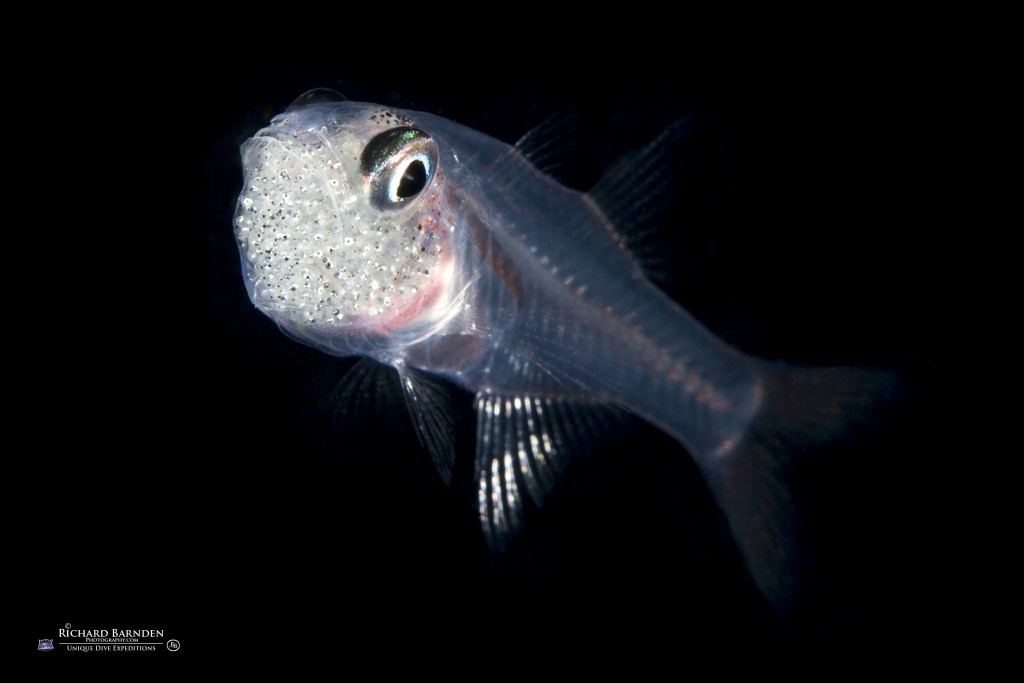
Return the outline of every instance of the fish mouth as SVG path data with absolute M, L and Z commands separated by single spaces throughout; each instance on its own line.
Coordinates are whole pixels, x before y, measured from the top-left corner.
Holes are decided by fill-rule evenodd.
M 277 127 L 269 127 L 261 130 L 253 137 L 242 144 L 243 171 L 248 179 L 249 169 L 257 165 L 257 154 L 270 148 L 282 153 L 290 159 L 292 166 L 314 176 L 325 196 L 335 198 L 336 190 L 340 189 L 343 198 L 348 195 L 350 184 L 349 179 L 335 146 L 326 135 L 326 131 L 314 130 L 301 131 L 287 130 Z M 326 151 L 331 168 L 340 176 L 332 182 L 323 168 L 323 158 L 316 159 Z

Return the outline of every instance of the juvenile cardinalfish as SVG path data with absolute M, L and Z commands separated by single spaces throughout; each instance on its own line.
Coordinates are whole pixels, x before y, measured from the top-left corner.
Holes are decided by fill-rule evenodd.
M 449 484 L 454 456 L 451 412 L 433 378 L 442 377 L 473 393 L 477 420 L 475 475 L 480 523 L 490 548 L 502 552 L 522 525 L 525 496 L 539 505 L 573 453 L 583 450 L 594 410 L 610 405 L 644 419 L 678 440 L 694 459 L 725 516 L 756 585 L 779 611 L 785 611 L 796 591 L 792 506 L 784 475 L 793 451 L 835 436 L 866 416 L 890 384 L 888 373 L 854 368 L 803 368 L 754 358 L 723 342 L 651 282 L 615 223 L 624 208 L 646 200 L 643 176 L 657 168 L 663 145 L 657 140 L 584 193 L 563 186 L 532 163 L 545 143 L 543 129 L 512 146 L 436 115 L 348 101 L 336 93 L 320 90 L 305 94 L 241 146 L 244 181 L 234 222 L 246 287 L 253 304 L 293 338 L 330 354 L 363 356 L 397 370 L 418 437 Z

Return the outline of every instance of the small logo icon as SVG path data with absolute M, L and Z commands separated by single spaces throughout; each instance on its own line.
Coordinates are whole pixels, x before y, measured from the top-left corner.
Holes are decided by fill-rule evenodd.
M 52 639 L 39 639 L 38 644 L 37 651 L 49 651 L 54 649 L 54 647 Z
M 167 641 L 166 646 L 168 650 L 172 651 L 178 651 L 180 647 L 179 641 L 174 639 Z

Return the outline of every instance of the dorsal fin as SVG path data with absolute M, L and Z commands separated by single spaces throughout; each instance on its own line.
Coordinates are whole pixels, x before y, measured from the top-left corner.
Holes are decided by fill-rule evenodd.
M 572 161 L 574 154 L 581 144 L 579 115 L 571 107 L 563 107 L 523 135 L 513 146 L 540 171 L 557 178 L 562 170 Z
M 677 179 L 673 171 L 672 158 L 678 147 L 686 142 L 692 133 L 694 116 L 690 114 L 677 120 L 643 148 L 626 154 L 610 167 L 588 193 L 591 200 L 602 210 L 623 244 L 640 264 L 653 281 L 666 281 L 671 275 L 672 255 L 656 237 L 666 223 L 664 219 L 673 202 Z
M 630 418 L 619 409 L 597 402 L 538 397 L 527 394 L 504 394 L 480 393 L 475 400 L 477 419 L 477 438 L 475 464 L 480 522 L 488 546 L 495 552 L 502 552 L 521 527 L 527 497 L 538 507 L 572 460 L 593 451 L 615 433 L 623 433 L 619 427 Z

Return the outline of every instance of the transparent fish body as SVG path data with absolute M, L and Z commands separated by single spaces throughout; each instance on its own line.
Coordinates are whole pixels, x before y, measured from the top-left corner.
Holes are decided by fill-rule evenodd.
M 477 469 L 480 521 L 492 546 L 500 550 L 520 527 L 524 492 L 539 503 L 554 479 L 588 406 L 611 405 L 641 417 L 677 439 L 696 460 L 727 517 L 757 583 L 776 606 L 784 606 L 792 592 L 786 520 L 791 513 L 781 476 L 788 453 L 785 435 L 798 442 L 833 432 L 870 403 L 880 384 L 859 370 L 835 369 L 802 372 L 753 358 L 726 344 L 649 281 L 597 196 L 569 189 L 534 167 L 525 151 L 435 115 L 351 102 L 323 101 L 298 106 L 281 115 L 242 147 L 245 181 L 235 220 L 247 289 L 254 304 L 294 338 L 334 355 L 363 355 L 398 369 L 418 432 L 445 476 L 449 445 L 443 409 L 434 405 L 429 376 L 442 376 L 475 394 L 478 419 Z M 402 135 L 412 141 L 408 150 L 391 151 Z M 426 135 L 430 147 L 413 148 Z M 390 179 L 379 174 L 398 168 Z

